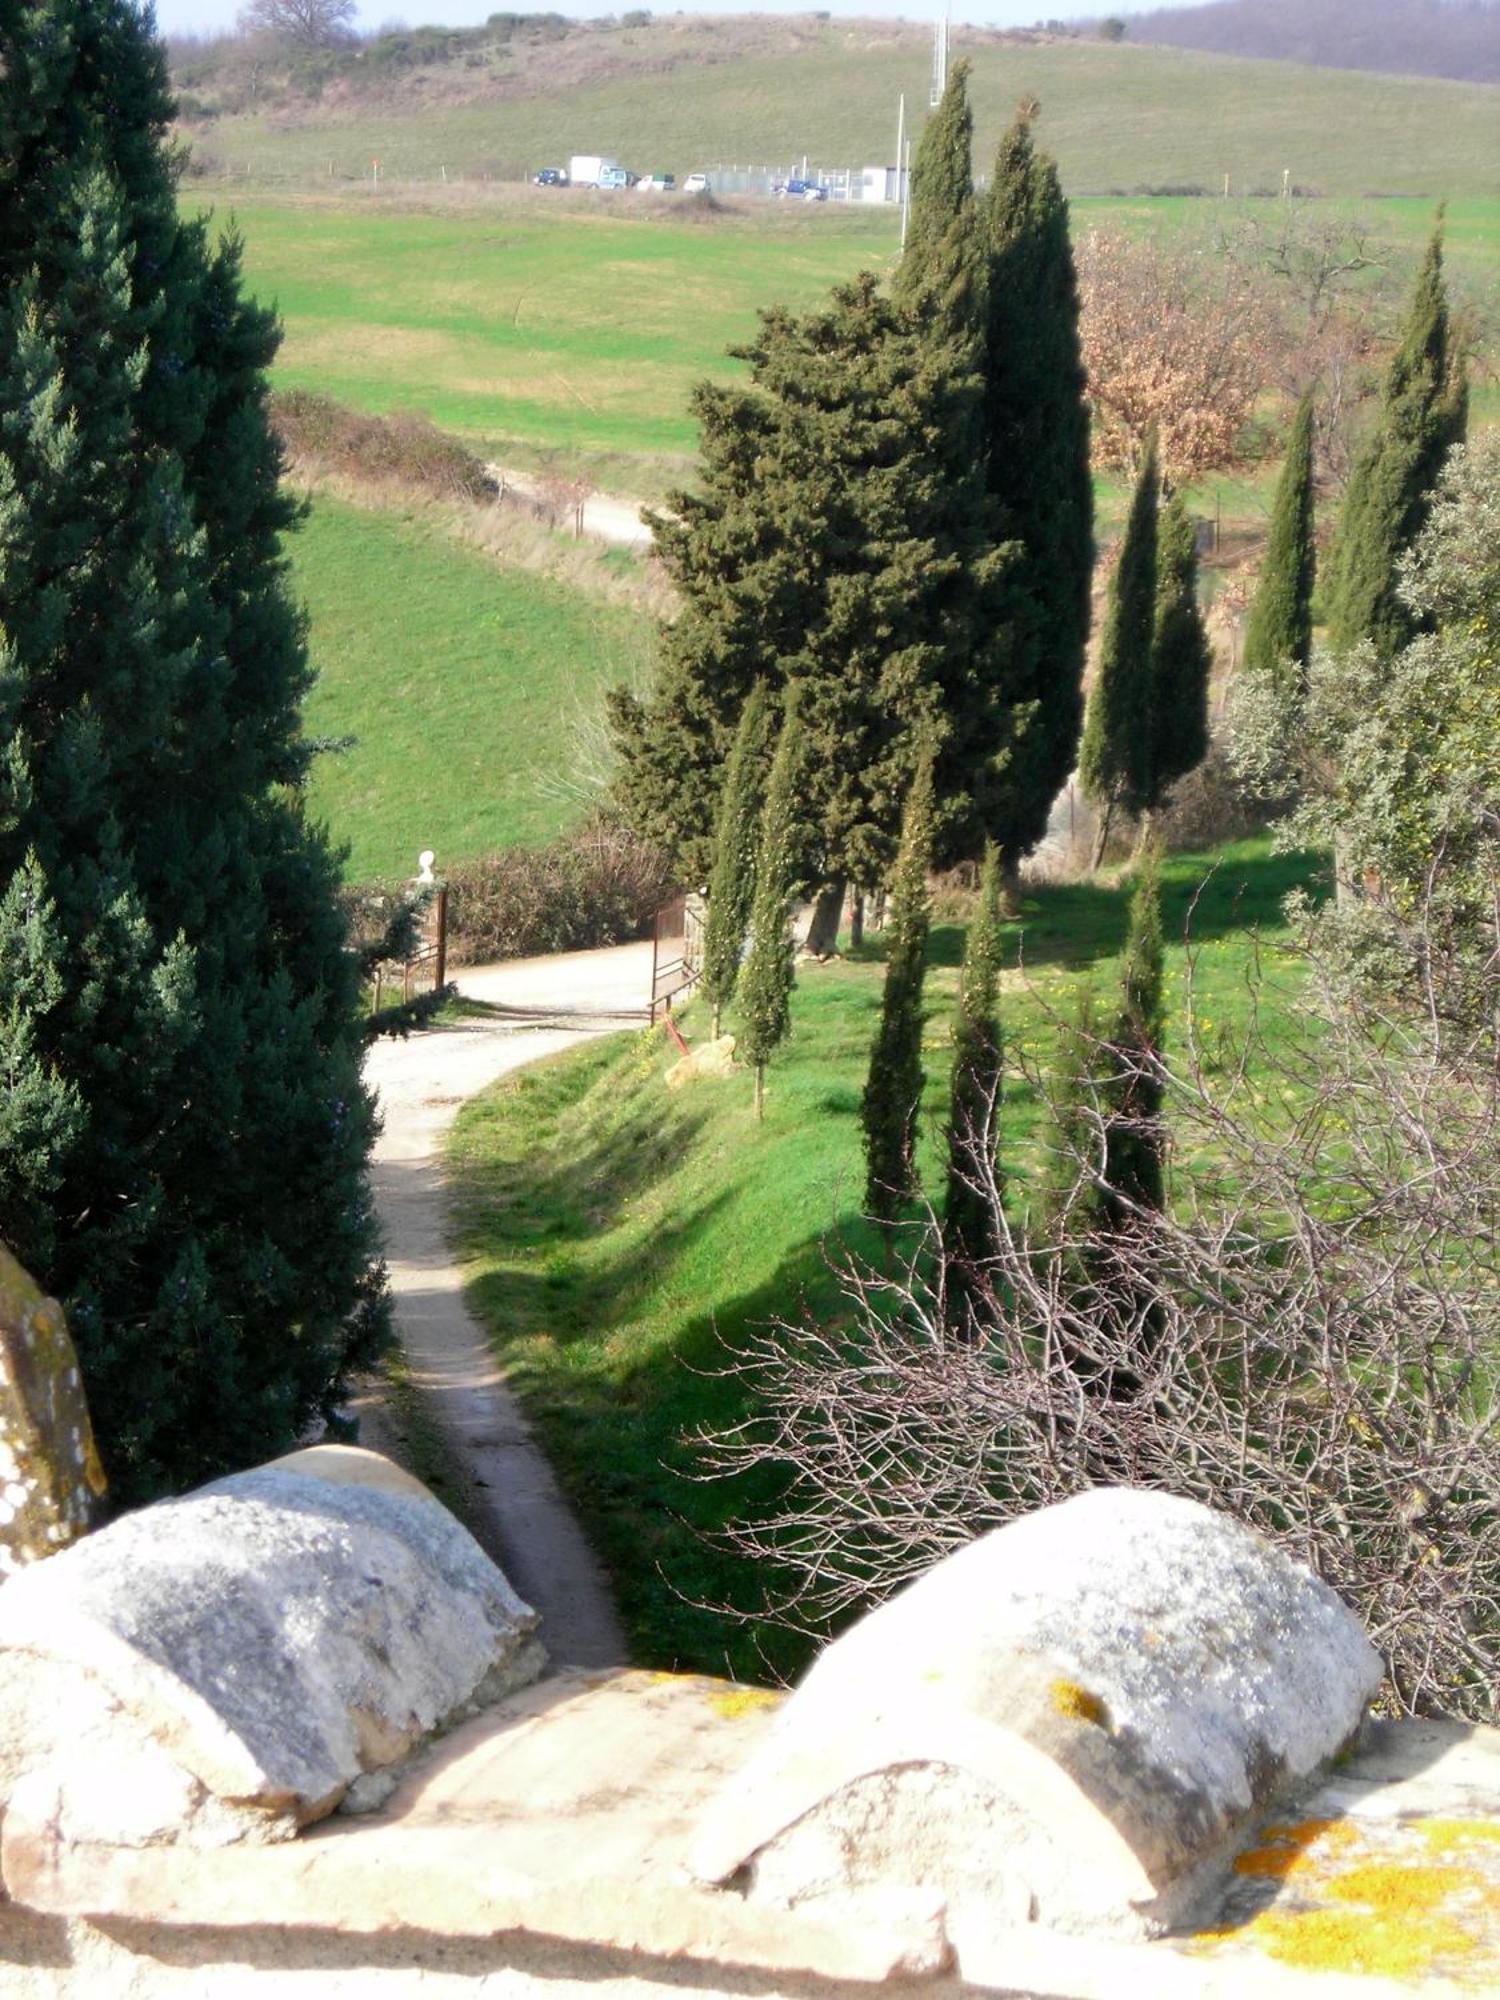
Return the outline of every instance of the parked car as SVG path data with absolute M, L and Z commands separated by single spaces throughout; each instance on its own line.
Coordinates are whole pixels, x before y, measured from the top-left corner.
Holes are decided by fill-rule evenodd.
M 814 202 L 827 201 L 828 193 L 827 188 L 815 182 L 799 179 L 792 179 L 782 183 L 778 183 L 773 191 L 778 198 L 797 199 Z
M 546 166 L 533 175 L 533 184 L 540 186 L 566 186 L 568 182 L 568 174 L 564 170 Z
M 708 177 L 703 172 L 693 172 L 684 179 L 682 191 L 689 195 L 710 193 L 711 189 Z
M 601 190 L 627 189 L 636 185 L 639 177 L 626 169 L 616 166 L 604 168 L 600 171 L 596 184 Z
M 637 191 L 659 193 L 671 191 L 675 188 L 675 175 L 668 173 L 657 173 L 641 177 L 636 184 Z

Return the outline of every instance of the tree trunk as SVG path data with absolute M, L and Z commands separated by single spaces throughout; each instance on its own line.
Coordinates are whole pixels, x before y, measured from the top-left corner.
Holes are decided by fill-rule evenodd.
M 817 896 L 804 948 L 812 956 L 823 958 L 831 956 L 836 947 L 846 885 L 841 878 L 823 885 Z
M 1002 916 L 1014 917 L 1020 914 L 1020 855 L 1012 853 L 1002 853 L 1000 863 L 1000 904 Z
M 1100 816 L 1091 858 L 1090 873 L 1097 872 L 1103 859 L 1108 840 L 1114 809 L 1114 802 L 1111 797 L 1105 804 Z
M 711 1038 L 715 1041 L 719 1039 L 721 1031 L 721 1009 L 719 1001 L 716 999 L 713 1004 L 712 1011 L 712 1023 Z
M 850 920 L 850 949 L 857 949 L 863 944 L 864 938 L 865 910 L 865 895 L 862 889 L 856 888 L 852 897 Z
M 763 1120 L 764 1070 L 764 1064 L 756 1063 L 754 1070 L 754 1114 L 758 1122 Z

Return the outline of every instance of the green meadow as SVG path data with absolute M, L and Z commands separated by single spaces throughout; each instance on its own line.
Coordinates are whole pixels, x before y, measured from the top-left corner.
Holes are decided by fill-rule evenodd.
M 567 787 L 571 732 L 595 716 L 602 687 L 631 678 L 640 666 L 647 630 L 641 617 L 552 580 L 507 567 L 456 542 L 429 518 L 368 510 L 320 497 L 292 545 L 294 587 L 309 611 L 311 660 L 320 677 L 304 710 L 310 736 L 355 741 L 316 760 L 309 806 L 350 849 L 345 873 L 354 881 L 411 876 L 424 846 L 446 861 L 513 844 L 544 841 L 578 819 L 581 805 Z
M 762 1606 L 763 1575 L 713 1542 L 726 1520 L 769 1499 L 758 1483 L 698 1483 L 691 1433 L 732 1423 L 747 1408 L 745 1387 L 722 1372 L 771 1316 L 796 1312 L 800 1297 L 825 1320 L 841 1310 L 823 1253 L 830 1237 L 878 1262 L 880 1247 L 862 1217 L 863 1167 L 858 1109 L 880 1002 L 883 968 L 878 945 L 824 965 L 799 968 L 791 1034 L 768 1071 L 765 1122 L 755 1123 L 747 1071 L 667 1091 L 662 1077 L 676 1054 L 659 1030 L 597 1042 L 512 1075 L 459 1112 L 448 1163 L 468 1295 L 617 1587 L 637 1664 L 761 1677 L 796 1670 L 806 1649 L 787 1633 L 726 1622 L 715 1606 L 751 1616 Z M 1284 895 L 1317 876 L 1308 860 L 1273 855 L 1264 839 L 1168 860 L 1163 875 L 1170 1041 L 1180 1050 L 1189 1018 L 1210 1068 L 1228 1066 L 1254 1006 L 1267 1039 L 1282 1038 L 1296 1009 L 1294 972 L 1282 955 Z M 1082 980 L 1110 1007 L 1125 934 L 1129 885 L 1099 881 L 1040 890 L 1006 931 L 1003 1026 L 1012 1066 L 1045 1068 Z M 930 940 L 921 1164 L 928 1190 L 942 1184 L 936 1137 L 946 1106 L 961 927 L 940 922 Z M 1045 1164 L 1046 1111 L 1032 1083 L 1013 1073 L 1006 1087 L 1000 1152 L 1018 1210 Z M 694 1002 L 682 1017 L 690 1041 L 707 1036 L 706 1009 Z
M 697 438 L 688 400 L 694 383 L 743 373 L 725 351 L 753 333 L 759 307 L 807 308 L 861 268 L 888 270 L 898 250 L 894 213 L 745 204 L 719 216 L 595 202 L 541 190 L 481 202 L 235 197 L 218 211 L 244 231 L 247 278 L 257 295 L 278 305 L 287 332 L 275 379 L 280 386 L 317 390 L 374 413 L 413 408 L 489 452 L 532 461 L 556 452 L 593 468 L 600 485 L 656 495 L 691 462 Z M 1168 199 L 1079 202 L 1075 225 L 1122 219 L 1132 228 L 1206 232 L 1266 212 L 1265 204 Z M 1445 228 L 1454 280 L 1477 293 L 1500 255 L 1500 199 L 1467 198 L 1450 204 Z M 1372 204 L 1308 204 L 1314 217 L 1356 212 L 1406 261 L 1413 261 L 1434 220 L 1430 202 L 1390 200 Z

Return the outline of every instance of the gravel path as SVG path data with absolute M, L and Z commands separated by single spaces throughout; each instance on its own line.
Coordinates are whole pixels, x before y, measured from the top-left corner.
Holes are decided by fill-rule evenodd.
M 460 994 L 505 1010 L 496 1016 L 430 1029 L 402 1041 L 381 1039 L 369 1051 L 365 1075 L 377 1093 L 385 1127 L 375 1149 L 372 1175 L 395 1301 L 396 1329 L 413 1385 L 440 1434 L 464 1491 L 457 1497 L 476 1534 L 522 1595 L 543 1614 L 542 1635 L 556 1663 L 603 1665 L 625 1660 L 625 1643 L 607 1582 L 489 1351 L 485 1335 L 464 1304 L 462 1273 L 452 1260 L 447 1241 L 442 1146 L 459 1105 L 505 1072 L 596 1034 L 644 1022 L 651 974 L 650 944 L 458 971 Z M 365 1398 L 359 1410 L 364 1441 L 400 1456 L 388 1413 Z

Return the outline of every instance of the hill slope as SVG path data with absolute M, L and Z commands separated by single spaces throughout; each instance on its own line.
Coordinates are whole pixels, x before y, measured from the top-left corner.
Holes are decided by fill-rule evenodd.
M 179 67 L 188 134 L 202 167 L 265 184 L 298 185 L 368 179 L 377 158 L 383 179 L 506 179 L 578 152 L 612 153 L 640 171 L 687 171 L 724 162 L 858 167 L 893 157 L 898 95 L 914 119 L 926 103 L 931 51 L 925 25 L 767 17 L 720 20 L 673 16 L 636 28 L 562 23 L 557 40 L 493 44 L 451 36 L 430 60 L 395 68 L 375 61 L 380 42 L 318 68 L 263 80 L 252 103 L 239 83 L 234 51 Z M 977 161 L 987 162 L 1019 96 L 1036 95 L 1044 107 L 1043 133 L 1072 194 L 1173 186 L 1278 190 L 1286 167 L 1300 185 L 1327 193 L 1408 192 L 1431 196 L 1500 193 L 1500 90 L 1478 85 L 1336 72 L 1122 43 L 961 30 L 952 45 L 973 60 Z
M 1211 0 L 1211 4 L 1157 10 L 1128 18 L 1128 35 L 1135 41 L 1243 57 L 1278 59 L 1296 63 L 1494 83 L 1500 80 L 1500 7 L 1495 0 Z

